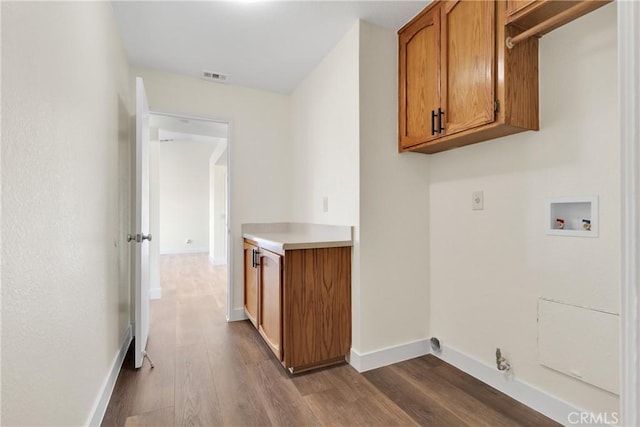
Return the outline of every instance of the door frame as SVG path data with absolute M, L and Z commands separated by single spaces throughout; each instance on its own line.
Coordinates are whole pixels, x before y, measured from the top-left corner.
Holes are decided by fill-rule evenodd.
M 640 103 L 640 3 L 633 1 L 617 1 L 619 102 L 620 114 L 619 129 L 620 133 L 621 221 L 620 300 L 620 380 L 620 425 L 640 425 L 640 259 L 640 175 Z
M 159 110 L 150 110 L 149 113 L 157 115 L 168 116 L 183 119 L 204 121 L 218 123 L 227 125 L 227 148 L 226 152 L 227 162 L 227 195 L 226 206 L 227 242 L 226 248 L 227 254 L 227 296 L 226 321 L 238 320 L 233 318 L 233 314 L 234 288 L 233 284 L 234 272 L 234 261 L 233 256 L 234 242 L 231 235 L 233 230 L 232 225 L 233 220 L 231 214 L 232 201 L 233 199 L 231 167 L 232 151 L 232 142 L 231 138 L 232 132 L 232 120 L 215 119 L 196 115 L 190 115 L 180 114 Z

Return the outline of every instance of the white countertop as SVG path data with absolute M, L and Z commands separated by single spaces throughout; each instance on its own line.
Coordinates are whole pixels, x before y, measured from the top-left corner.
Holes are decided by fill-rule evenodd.
M 284 250 L 323 248 L 353 246 L 353 226 L 339 226 L 299 223 L 256 223 L 256 224 L 242 224 L 242 237 L 255 241 L 261 247 L 284 256 Z

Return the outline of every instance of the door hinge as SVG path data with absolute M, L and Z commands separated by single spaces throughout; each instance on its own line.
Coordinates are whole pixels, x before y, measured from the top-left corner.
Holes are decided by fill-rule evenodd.
M 494 111 L 495 113 L 499 112 L 500 106 L 500 104 L 498 100 L 495 100 L 494 103 Z

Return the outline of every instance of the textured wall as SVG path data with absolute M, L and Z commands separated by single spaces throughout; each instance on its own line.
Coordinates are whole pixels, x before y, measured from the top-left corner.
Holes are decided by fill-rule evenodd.
M 129 113 L 128 67 L 109 3 L 52 3 L 2 2 L 2 369 L 2 425 L 80 425 L 86 423 L 120 346 L 129 316 L 128 252 L 123 231 L 128 229 L 129 147 L 128 143 Z

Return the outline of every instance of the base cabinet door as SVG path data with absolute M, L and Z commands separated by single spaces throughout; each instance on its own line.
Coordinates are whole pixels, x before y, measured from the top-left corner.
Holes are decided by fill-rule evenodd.
M 245 241 L 244 246 L 244 272 L 245 276 L 244 285 L 244 306 L 245 312 L 250 321 L 257 327 L 258 313 L 258 255 L 258 247 Z
M 259 291 L 259 315 L 258 328 L 260 333 L 279 360 L 282 360 L 282 279 L 282 256 L 260 248 L 259 262 L 260 266 Z

